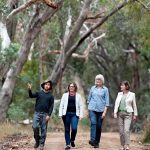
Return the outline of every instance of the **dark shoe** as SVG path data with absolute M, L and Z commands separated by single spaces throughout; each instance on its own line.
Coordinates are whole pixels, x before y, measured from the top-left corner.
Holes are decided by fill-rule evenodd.
M 75 147 L 75 145 L 74 141 L 71 141 L 71 146 L 74 147 Z
M 90 140 L 89 143 L 91 146 L 95 146 L 95 142 Z
M 35 143 L 34 148 L 38 148 L 39 147 L 39 143 Z
M 67 145 L 65 149 L 65 150 L 69 150 L 70 149 L 70 145 Z
M 39 148 L 40 150 L 44 150 L 44 145 L 40 145 Z
M 99 148 L 99 144 L 96 143 L 94 146 L 94 148 Z

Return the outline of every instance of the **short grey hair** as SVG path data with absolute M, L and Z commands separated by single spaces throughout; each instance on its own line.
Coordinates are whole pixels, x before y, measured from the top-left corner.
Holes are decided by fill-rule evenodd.
M 96 75 L 95 79 L 95 83 L 96 85 L 96 80 L 99 79 L 103 82 L 104 85 L 104 76 L 101 74 L 97 75 Z

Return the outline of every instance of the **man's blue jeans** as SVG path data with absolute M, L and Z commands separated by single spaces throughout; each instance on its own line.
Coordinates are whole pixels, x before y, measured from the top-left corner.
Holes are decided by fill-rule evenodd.
M 103 119 L 102 118 L 102 113 L 104 112 L 98 112 L 89 110 L 91 111 L 89 111 L 90 115 L 90 120 L 91 124 L 90 139 L 91 141 L 97 143 L 95 144 L 99 144 L 101 136 L 101 131 Z
M 71 141 L 75 141 L 75 138 L 77 133 L 77 129 L 79 117 L 77 117 L 75 112 L 67 112 L 65 116 L 62 117 L 64 123 L 65 133 L 65 137 L 66 145 L 70 145 Z M 70 126 L 71 128 L 71 139 L 70 136 Z
M 42 145 L 40 146 L 44 146 L 46 138 L 47 132 L 47 123 L 46 119 L 47 113 L 39 112 L 35 112 L 34 115 L 32 127 L 33 127 L 34 134 L 34 138 L 37 144 Z

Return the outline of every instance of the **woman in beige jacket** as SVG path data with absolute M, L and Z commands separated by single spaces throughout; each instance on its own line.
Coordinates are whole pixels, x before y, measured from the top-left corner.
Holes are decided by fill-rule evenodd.
M 123 81 L 121 84 L 120 89 L 121 87 L 121 92 L 118 93 L 115 103 L 114 112 L 114 118 L 118 118 L 119 131 L 120 135 L 120 140 L 122 147 L 121 146 L 120 150 L 129 150 L 130 138 L 130 127 L 132 119 L 135 120 L 136 120 L 137 116 L 137 108 L 136 104 L 135 93 L 129 91 L 130 87 L 130 85 L 128 81 Z

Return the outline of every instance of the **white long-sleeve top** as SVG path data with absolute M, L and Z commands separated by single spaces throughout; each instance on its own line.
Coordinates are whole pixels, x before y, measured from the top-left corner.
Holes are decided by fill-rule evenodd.
M 61 99 L 59 110 L 59 115 L 60 117 L 66 115 L 68 104 L 69 92 L 65 93 L 64 93 Z M 81 95 L 78 93 L 76 93 L 75 97 L 76 103 L 75 101 L 76 105 L 76 114 L 79 118 L 83 118 L 83 105 Z

